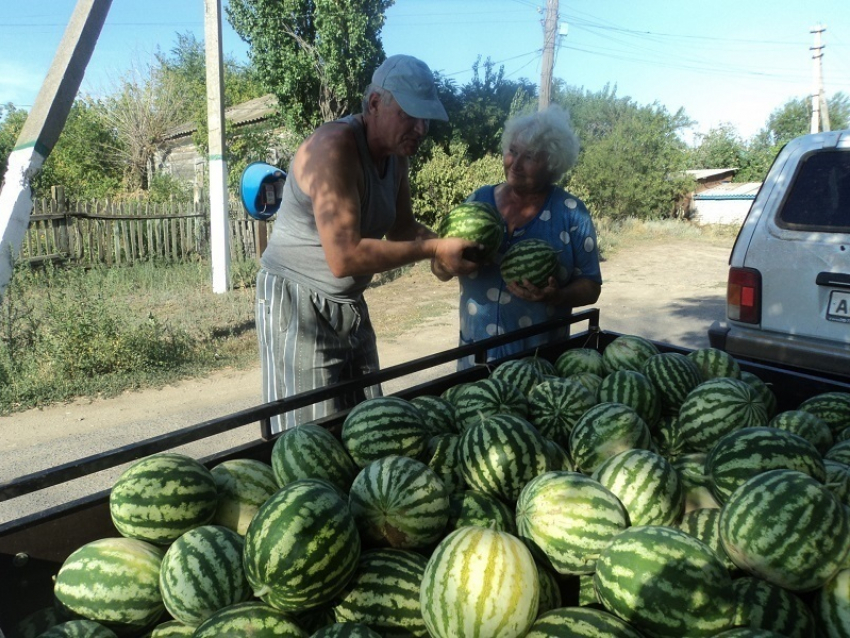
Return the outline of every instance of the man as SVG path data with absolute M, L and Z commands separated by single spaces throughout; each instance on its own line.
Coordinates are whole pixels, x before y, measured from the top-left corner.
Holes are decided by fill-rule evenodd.
M 279 212 L 258 274 L 256 320 L 263 372 L 263 395 L 266 402 L 354 378 L 379 369 L 376 340 L 362 293 L 374 274 L 430 258 L 455 275 L 471 273 L 478 265 L 463 258 L 462 251 L 475 245 L 457 238 L 440 239 L 412 216 L 408 158 L 417 151 L 433 119 L 449 119 L 437 96 L 432 73 L 425 63 L 411 56 L 394 55 L 380 65 L 364 95 L 362 112 L 321 126 L 299 146 L 290 167 Z M 333 413 L 381 393 L 380 385 L 355 395 L 322 402 L 272 418 L 272 433 Z

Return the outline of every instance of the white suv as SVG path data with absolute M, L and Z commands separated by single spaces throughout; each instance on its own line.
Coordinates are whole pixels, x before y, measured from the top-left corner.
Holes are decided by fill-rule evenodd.
M 711 345 L 743 359 L 767 362 L 842 377 L 850 377 L 850 130 L 804 135 L 787 144 L 777 156 L 746 218 L 731 253 L 727 293 L 727 323 L 716 322 L 708 329 Z

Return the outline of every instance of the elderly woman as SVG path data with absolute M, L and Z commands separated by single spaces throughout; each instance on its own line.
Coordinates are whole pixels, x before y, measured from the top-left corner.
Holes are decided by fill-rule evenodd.
M 488 203 L 496 208 L 504 221 L 504 240 L 494 260 L 470 275 L 460 277 L 460 346 L 556 318 L 570 316 L 573 308 L 595 303 L 599 297 L 602 283 L 595 229 L 584 202 L 555 184 L 576 162 L 579 144 L 567 114 L 556 105 L 543 111 L 511 119 L 506 124 L 502 139 L 505 182 L 477 189 L 467 200 Z M 519 241 L 530 238 L 545 240 L 558 251 L 559 264 L 555 274 L 543 288 L 527 282 L 503 282 L 498 264 L 509 247 Z M 522 340 L 488 351 L 488 359 L 497 359 L 545 344 L 553 335 L 547 334 Z M 443 280 L 451 278 L 436 267 L 434 273 Z M 459 362 L 459 368 L 470 367 L 472 358 Z

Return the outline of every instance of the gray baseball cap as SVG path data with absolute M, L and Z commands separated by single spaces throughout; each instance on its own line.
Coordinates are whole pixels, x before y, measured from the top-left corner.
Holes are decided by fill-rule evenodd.
M 400 54 L 388 57 L 373 73 L 372 84 L 389 91 L 402 109 L 411 117 L 448 121 L 448 116 L 438 97 L 432 72 L 424 62 L 412 56 Z

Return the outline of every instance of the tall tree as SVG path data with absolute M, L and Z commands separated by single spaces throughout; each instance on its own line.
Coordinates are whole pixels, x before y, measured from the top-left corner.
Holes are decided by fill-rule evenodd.
M 8 162 L 8 158 L 15 146 L 18 137 L 27 118 L 27 112 L 21 109 L 16 108 L 11 102 L 4 106 L 0 104 L 0 184 L 4 178 Z
M 371 78 L 372 71 L 386 58 L 379 37 L 384 24 L 386 10 L 394 4 L 394 0 L 230 0 L 225 12 L 233 28 L 250 45 L 249 55 L 255 67 L 262 70 L 262 80 L 266 88 L 278 98 L 285 123 L 297 130 L 306 131 L 322 122 L 336 118 L 348 112 L 358 111 L 363 91 Z
M 698 137 L 699 144 L 690 152 L 689 161 L 689 168 L 695 169 L 724 168 L 743 168 L 747 162 L 747 156 L 746 146 L 731 124 L 725 123 L 708 131 Z

